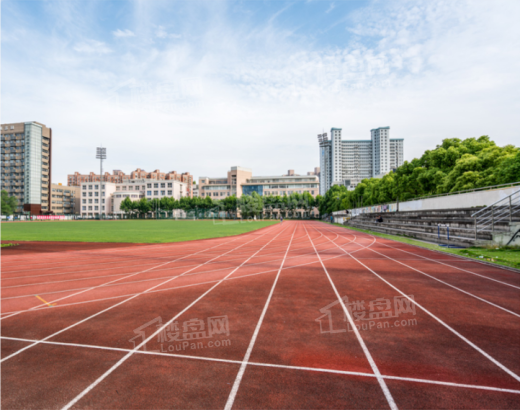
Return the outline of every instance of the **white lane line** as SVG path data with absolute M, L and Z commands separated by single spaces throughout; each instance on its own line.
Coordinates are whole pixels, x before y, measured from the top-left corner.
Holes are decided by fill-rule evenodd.
M 156 331 L 128 353 L 109 369 L 96 380 L 86 388 L 72 400 L 68 404 L 64 406 L 62 410 L 67 410 L 69 409 L 80 400 L 100 383 L 134 354 L 134 353 L 167 327 L 175 320 L 197 303 L 223 282 L 225 278 L 224 278 L 209 289 L 191 303 L 171 319 L 163 325 Z M 275 236 L 246 261 L 244 263 L 260 252 L 273 241 L 282 233 L 287 229 L 285 228 Z M 226 276 L 226 278 L 230 276 L 242 266 L 240 266 Z
M 385 381 L 380 372 L 365 343 L 360 334 L 349 311 L 346 307 L 343 300 L 340 295 L 325 266 L 312 240 L 309 235 L 309 239 L 317 255 L 322 267 L 326 274 L 337 298 L 340 303 L 345 314 L 354 332 L 376 378 L 391 409 L 395 410 L 398 408 L 387 386 Z M 346 252 L 343 248 L 339 248 L 345 252 Z M 306 232 L 308 233 L 307 229 L 305 228 Z
M 73 282 L 77 282 L 89 280 L 95 280 L 110 277 L 128 275 L 128 273 L 121 273 L 123 274 L 105 275 L 77 278 L 55 281 L 42 282 L 21 284 L 17 285 L 5 286 L 2 287 L 3 290 L 7 289 L 33 286 L 54 285 L 60 283 Z M 198 264 L 194 263 L 189 265 L 177 266 L 164 269 L 154 269 L 154 272 L 176 269 L 185 269 Z M 54 293 L 73 291 L 88 288 L 89 287 L 81 288 L 68 289 L 50 292 L 39 292 L 39 294 L 56 294 Z M 221 262 L 217 261 L 212 264 L 218 265 L 244 259 L 242 258 L 234 258 Z M 0 300 L 2 300 L 25 297 L 32 297 L 33 293 L 26 295 L 17 295 L 17 296 L 1 298 Z M 204 273 L 217 271 L 225 269 L 231 269 L 237 266 L 231 266 L 197 273 Z M 276 261 L 280 259 L 273 259 L 273 261 L 252 263 L 247 266 L 252 266 Z M 256 258 L 276 255 L 283 252 L 277 252 L 258 256 Z M 174 262 L 186 258 L 186 256 L 169 262 Z M 126 282 L 123 284 L 142 282 L 140 281 L 135 281 L 133 282 Z M 305 256 L 305 254 L 303 255 L 295 256 L 290 258 Z M 27 277 L 21 277 L 19 278 L 37 277 L 35 276 L 29 276 Z M 109 268 L 112 269 L 119 269 L 122 267 Z M 132 274 L 136 274 L 140 272 L 135 272 Z M 62 273 L 58 273 L 57 275 L 62 275 Z M 155 280 L 153 278 L 146 280 Z M 158 280 L 163 278 L 154 278 Z M 52 276 L 50 275 L 41 275 L 44 276 Z M 70 274 L 74 272 L 66 272 Z
M 130 284 L 161 280 L 178 276 L 178 275 L 159 277 L 119 283 L 114 283 L 133 276 L 153 270 L 154 272 L 167 271 L 173 269 L 183 269 L 192 266 L 199 266 L 195 264 L 177 267 L 162 269 L 157 269 L 153 268 L 143 271 L 134 273 L 113 281 L 98 285 L 94 287 L 90 286 L 85 287 L 50 291 L 46 292 L 36 292 L 40 295 L 46 295 L 51 294 L 55 295 L 61 293 L 72 292 L 85 289 L 90 290 L 98 287 L 125 286 Z M 1 289 L 6 289 L 22 287 L 47 285 L 60 283 L 73 282 L 84 280 L 93 280 L 116 276 L 122 276 L 120 275 L 106 275 L 108 276 L 103 276 L 81 279 L 75 279 L 34 284 L 20 285 L 5 287 Z M 223 270 L 234 269 L 237 266 L 229 266 L 222 268 L 197 272 L 187 276 L 217 272 Z M 0 298 L 0 300 L 8 300 L 26 298 L 32 298 L 35 293 L 28 293 L 30 294 L 25 294 Z M 254 266 L 276 262 L 278 259 L 273 259 L 273 260 L 248 264 L 247 266 Z M 302 254 L 288 259 L 305 257 L 312 254 Z M 220 263 L 227 263 L 236 259 L 231 259 Z M 271 255 L 269 254 L 260 256 L 263 258 Z M 177 260 L 167 262 L 169 263 L 177 262 Z M 219 264 L 219 262 L 214 262 L 214 264 Z M 158 266 L 163 266 L 168 263 L 163 264 Z M 43 305 L 38 305 L 39 307 Z
M 223 359 L 208 357 L 158 352 L 126 349 L 120 348 L 92 345 L 71 343 L 44 341 L 40 341 L 41 344 L 68 347 L 77 347 L 91 349 L 103 350 L 128 353 L 133 352 L 137 354 L 178 358 L 192 360 L 238 364 L 243 362 L 239 360 Z M 520 394 L 520 390 L 510 389 L 488 386 L 467 384 L 434 380 L 395 376 L 382 375 L 384 379 L 412 382 L 447 386 L 454 387 L 476 389 L 516 394 Z M 334 369 L 319 368 L 300 366 L 294 366 L 277 364 L 254 362 L 249 362 L 250 366 L 266 367 L 297 370 L 302 371 L 323 372 L 328 373 L 357 376 L 375 378 L 376 376 L 372 373 L 345 371 Z M 0 339 L 32 343 L 39 340 L 7 337 L 3 336 Z
M 53 307 L 57 309 L 64 307 L 79 305 L 81 304 L 97 302 L 120 298 L 127 297 L 135 295 L 135 294 L 127 294 L 104 298 L 90 300 L 65 304 L 60 304 Z M 161 289 L 151 291 L 148 293 L 155 293 L 179 289 L 189 287 L 197 286 L 205 284 L 214 283 L 219 280 L 214 281 L 198 282 L 193 284 Z M 278 271 L 275 269 L 271 269 L 273 270 L 268 270 L 251 274 L 234 277 L 225 280 L 234 280 L 257 275 L 269 273 Z M 45 306 L 40 307 L 40 308 L 32 310 L 23 310 L 19 311 L 5 312 L 4 314 L 30 312 L 37 312 L 43 310 L 45 310 Z M 319 261 L 309 262 L 287 267 L 284 269 L 291 269 L 316 263 Z M 349 255 L 340 255 L 332 256 L 332 257 L 322 259 L 325 261 L 342 257 Z M 188 277 L 193 275 L 184 275 Z
M 232 387 L 225 406 L 225 410 L 230 410 L 232 407 L 241 382 L 255 343 L 268 308 L 277 283 L 291 245 L 294 235 L 299 224 L 298 224 L 295 229 L 287 247 L 286 251 L 275 278 L 269 294 L 251 339 Z
M 80 291 L 64 297 L 50 301 L 49 303 L 54 303 L 89 291 L 95 289 L 102 287 L 133 276 L 147 272 L 174 262 L 199 253 L 202 253 L 210 249 L 216 248 L 225 244 L 225 242 L 214 246 L 192 254 L 184 256 L 184 257 L 170 261 L 168 261 L 148 269 L 128 275 L 124 277 L 95 286 L 81 289 L 74 289 Z M 10 315 L 0 317 L 0 321 L 17 315 L 20 313 L 15 313 Z M 45 304 L 41 304 L 33 307 L 28 310 L 34 310 L 46 306 Z M 237 238 L 227 243 L 233 242 L 240 238 Z M 30 297 L 30 295 L 26 295 L 23 297 Z M 50 292 L 52 293 L 62 293 L 60 292 Z M 44 292 L 44 294 L 48 294 L 49 292 Z
M 439 323 L 450 331 L 493 363 L 516 380 L 520 382 L 520 376 L 519 376 L 475 344 L 454 329 L 417 302 L 415 301 L 403 292 L 360 261 L 358 259 L 351 255 L 353 259 L 363 266 L 373 274 L 392 288 L 398 292 L 434 319 Z M 342 248 L 339 248 L 345 252 Z
M 19 279 L 23 279 L 41 277 L 47 277 L 52 276 L 65 275 L 73 273 L 78 273 L 99 272 L 101 269 L 97 269 L 77 270 L 62 272 L 50 274 L 38 275 L 31 275 L 12 277 L 7 278 L 3 277 L 3 281 L 10 280 Z M 149 265 L 154 263 L 147 263 L 145 264 L 137 265 L 133 264 L 122 266 L 117 266 L 103 269 L 100 271 L 105 271 L 140 266 Z M 112 276 L 117 276 L 115 275 L 104 275 L 102 276 L 95 276 L 90 278 L 98 278 Z M 238 260 L 243 259 L 243 257 L 236 257 L 227 261 Z M 274 255 L 279 253 L 283 253 L 285 251 L 280 251 L 267 254 L 270 255 Z M 162 258 L 155 258 L 158 259 L 166 259 L 171 260 L 171 257 L 166 257 Z M 17 285 L 18 286 L 30 286 L 31 283 L 27 284 Z M 86 278 L 80 278 L 70 279 L 71 280 L 82 280 Z M 183 268 L 188 267 L 194 265 L 186 265 L 178 268 Z M 43 282 L 46 283 L 59 283 L 57 282 Z M 132 259 L 135 260 L 142 261 L 142 259 Z M 12 286 L 6 286 L 4 288 L 14 287 Z M 121 263 L 121 261 L 113 262 L 114 263 Z M 123 275 L 127 273 L 123 273 L 118 275 Z M 237 253 L 238 256 L 242 253 Z
M 520 318 L 520 314 L 503 307 L 469 292 L 462 289 L 456 286 L 444 281 L 424 272 L 405 263 L 390 257 L 371 248 L 369 250 L 382 256 L 388 259 L 398 263 L 411 269 L 419 273 L 437 281 L 441 283 L 465 294 L 497 308 L 515 316 Z M 382 244 L 376 239 L 379 239 L 371 234 L 370 236 L 374 238 L 378 244 Z
M 134 273 L 116 280 L 110 281 L 106 283 L 85 289 L 70 295 L 57 299 L 53 300 L 48 303 L 53 303 L 87 292 L 91 290 L 96 289 L 127 278 L 134 276 L 138 274 L 144 273 L 177 261 L 191 256 L 206 252 L 211 249 L 217 248 L 225 244 L 228 244 L 244 237 L 240 235 L 229 241 L 219 243 L 219 244 L 205 249 L 168 262 L 164 263 L 143 271 Z M 21 311 L 17 313 L 6 316 L 0 317 L 0 321 L 15 316 L 25 311 Z M 29 310 L 33 310 L 46 306 L 43 304 L 41 304 L 29 309 Z M 244 245 L 253 241 L 266 234 L 262 234 L 245 243 Z M 196 266 L 197 267 L 188 271 L 189 272 L 195 269 L 200 266 L 206 265 L 208 262 L 206 263 Z M 169 279 L 171 280 L 184 275 L 184 273 Z M 220 256 L 212 258 L 209 262 L 214 260 L 223 255 L 218 255 Z M 61 293 L 59 292 L 47 292 L 43 294 L 54 293 Z M 266 229 L 266 231 L 270 231 L 273 229 Z M 273 225 L 274 228 L 278 225 Z
M 390 248 L 422 258 L 437 263 L 474 275 L 492 281 L 511 287 L 518 289 L 520 289 L 520 286 L 518 286 L 482 275 L 459 267 L 444 263 L 439 260 L 429 258 L 416 253 L 411 252 L 398 248 L 388 245 L 382 241 L 378 241 L 378 243 Z M 468 261 L 460 260 L 462 262 L 480 263 L 479 261 L 475 260 Z M 429 250 L 426 248 L 419 248 L 427 251 Z M 488 267 L 490 265 L 481 264 Z M 500 269 L 500 265 L 495 268 Z M 372 236 L 374 235 L 367 234 L 366 235 Z M 379 239 L 384 239 L 383 237 Z M 408 244 L 410 246 L 414 246 L 409 244 Z
M 172 278 L 148 289 L 111 306 L 86 318 L 67 327 L 48 336 L 41 340 L 47 340 L 72 328 L 102 314 L 135 298 L 169 282 L 176 278 Z M 200 265 L 200 267 L 211 261 L 219 257 L 226 255 L 234 250 L 239 248 L 264 236 L 266 234 L 255 237 L 251 240 L 216 257 Z M 0 364 L 1 363 L 36 345 L 37 344 L 33 344 L 25 347 L 0 360 Z M 195 268 L 192 269 L 185 272 L 188 273 Z
M 409 268 L 428 277 L 437 281 L 456 290 L 461 292 L 481 301 L 504 311 L 515 316 L 520 318 L 520 314 L 514 312 L 480 297 L 473 294 L 453 285 L 435 277 L 424 272 L 411 266 L 401 262 L 381 253 L 376 251 L 373 249 L 368 249 L 371 251 L 382 255 L 391 260 Z

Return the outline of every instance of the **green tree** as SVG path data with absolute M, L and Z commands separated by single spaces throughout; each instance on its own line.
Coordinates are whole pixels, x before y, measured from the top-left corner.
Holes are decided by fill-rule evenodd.
M 241 213 L 242 218 L 254 217 L 258 217 L 262 215 L 264 206 L 262 197 L 258 193 L 254 192 L 250 195 L 243 195 L 237 202 L 239 208 Z
M 1 194 L 1 214 L 4 215 L 11 215 L 15 212 L 18 205 L 18 202 L 16 198 L 17 197 L 9 196 L 7 191 L 2 189 Z
M 135 201 L 137 202 L 137 210 L 141 216 L 146 214 L 151 211 L 151 206 L 150 201 L 146 198 L 142 197 L 139 201 Z
M 133 201 L 127 196 L 120 204 L 120 210 L 124 212 L 125 212 L 125 214 L 132 212 L 133 208 Z

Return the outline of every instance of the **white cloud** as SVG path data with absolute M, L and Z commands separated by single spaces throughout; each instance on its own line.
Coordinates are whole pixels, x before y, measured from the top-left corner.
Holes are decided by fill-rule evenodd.
M 180 34 L 170 33 L 169 34 L 163 26 L 158 26 L 155 32 L 155 36 L 162 39 L 167 38 L 177 39 L 182 37 Z
M 135 33 L 128 29 L 120 30 L 122 29 L 118 29 L 112 32 L 112 34 L 116 37 L 120 38 L 135 37 Z
M 520 2 L 456 1 L 375 2 L 344 18 L 348 28 L 341 46 L 317 46 L 312 33 L 298 35 L 278 17 L 264 24 L 252 24 L 250 20 L 239 21 L 227 19 L 225 7 L 208 3 L 210 19 L 198 22 L 203 10 L 193 9 L 183 28 L 175 29 L 180 40 L 139 43 L 138 39 L 173 38 L 157 17 L 156 2 L 141 2 L 132 31 L 138 34 L 135 41 L 113 50 L 104 42 L 91 40 L 77 42 L 72 54 L 65 40 L 28 33 L 20 34 L 20 42 L 34 45 L 30 52 L 39 55 L 37 69 L 19 59 L 6 57 L 4 49 L 2 96 L 11 103 L 2 110 L 5 121 L 37 120 L 53 127 L 53 175 L 59 183 L 72 171 L 88 172 L 97 168 L 90 153 L 98 142 L 108 147 L 107 167 L 127 171 L 137 168 L 188 171 L 197 175 L 224 175 L 230 165 L 250 166 L 256 175 L 280 174 L 291 168 L 302 174 L 319 163 L 316 134 L 331 127 L 343 127 L 345 138 L 369 138 L 370 128 L 390 125 L 392 136 L 405 138 L 405 158 L 410 159 L 435 146 L 444 138 L 465 138 L 488 134 L 501 145 L 518 144 L 513 133 L 520 104 L 516 90 L 520 87 L 520 29 L 515 20 L 520 11 Z M 88 65 L 79 53 L 105 56 Z M 77 38 L 94 37 L 82 30 Z
M 77 52 L 85 54 L 98 55 L 102 55 L 111 53 L 112 51 L 105 43 L 100 41 L 90 39 L 78 43 L 72 48 Z

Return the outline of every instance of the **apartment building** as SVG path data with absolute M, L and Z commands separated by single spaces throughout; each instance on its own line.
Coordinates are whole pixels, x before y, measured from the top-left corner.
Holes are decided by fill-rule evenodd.
M 188 189 L 192 187 L 186 183 L 175 180 L 153 180 L 146 178 L 140 178 L 119 183 L 103 182 L 100 196 L 100 184 L 95 182 L 85 182 L 81 183 L 81 215 L 84 217 L 95 217 L 100 215 L 116 215 L 125 213 L 120 210 L 120 205 L 127 197 L 136 202 L 142 198 L 153 199 L 155 198 L 160 199 L 164 197 L 172 197 L 178 200 L 182 197 L 188 196 Z
M 50 209 L 53 214 L 63 215 L 71 215 L 80 214 L 80 187 L 74 187 L 64 186 L 61 184 L 51 184 L 50 203 Z
M 187 196 L 192 197 L 193 195 L 191 186 L 193 185 L 193 176 L 188 172 L 182 173 L 180 174 L 175 171 L 164 173 L 157 169 L 152 172 L 147 172 L 139 168 L 127 175 L 120 170 L 114 170 L 113 173 L 105 172 L 101 179 L 99 174 L 92 172 L 88 174 L 81 174 L 78 172 L 68 175 L 67 180 L 69 186 L 79 186 L 83 183 L 92 183 L 101 181 L 119 184 L 117 183 L 126 183 L 129 181 L 140 179 L 173 181 L 177 181 L 185 183 L 188 185 Z
M 280 196 L 289 195 L 293 193 L 301 193 L 308 192 L 314 197 L 319 194 L 319 177 L 316 175 L 299 175 L 294 173 L 294 170 L 289 170 L 286 175 L 274 176 L 253 176 L 251 170 L 247 168 L 237 167 L 232 167 L 228 174 L 228 178 L 215 178 L 201 177 L 199 180 L 199 195 L 203 198 L 208 196 L 214 199 L 222 199 L 227 196 L 236 195 L 238 199 L 242 195 L 249 195 L 255 192 L 262 196 L 269 196 L 267 195 Z
M 342 140 L 342 128 L 332 128 L 330 140 L 327 133 L 318 135 L 320 154 L 320 192 L 323 196 L 332 185 L 344 185 L 353 190 L 365 178 L 379 178 L 401 166 L 404 161 L 404 139 L 390 139 L 390 127 L 381 127 L 371 130 L 371 140 Z
M 51 212 L 49 194 L 51 183 L 52 145 L 52 129 L 32 120 L 31 122 L 1 124 L 1 177 L 2 189 L 6 190 L 10 196 L 14 196 L 18 201 L 17 212 L 30 212 L 33 216 Z

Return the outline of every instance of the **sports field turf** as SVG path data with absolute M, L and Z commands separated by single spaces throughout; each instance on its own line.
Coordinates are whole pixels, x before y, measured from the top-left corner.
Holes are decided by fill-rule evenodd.
M 190 220 L 122 220 L 118 221 L 57 221 L 1 223 L 1 240 L 28 241 L 105 242 L 148 243 L 158 243 L 175 242 L 222 237 L 241 234 L 275 224 L 278 221 L 267 221 L 215 223 L 211 220 L 194 221 Z

